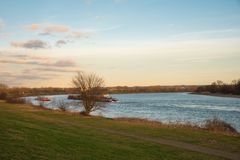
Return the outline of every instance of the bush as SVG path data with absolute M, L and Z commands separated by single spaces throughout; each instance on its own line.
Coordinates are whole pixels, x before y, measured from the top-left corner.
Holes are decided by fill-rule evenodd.
M 68 105 L 69 104 L 65 103 L 63 99 L 59 99 L 59 100 L 56 101 L 56 99 L 54 102 L 57 107 L 62 111 L 67 111 Z
M 22 98 L 8 97 L 6 100 L 7 103 L 11 103 L 24 104 L 25 102 L 26 101 Z
M 6 100 L 7 97 L 7 93 L 5 92 L 0 92 L 0 100 Z
M 238 133 L 237 130 L 228 123 L 215 117 L 215 118 L 208 120 L 206 120 L 206 122 L 204 126 L 205 129 L 212 131 L 223 132 L 232 133 L 236 134 L 234 133 Z

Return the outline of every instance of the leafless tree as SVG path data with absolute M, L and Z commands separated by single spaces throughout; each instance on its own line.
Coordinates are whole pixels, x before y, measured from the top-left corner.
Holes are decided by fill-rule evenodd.
M 77 75 L 73 77 L 72 82 L 74 86 L 75 87 L 76 87 L 80 95 L 84 109 L 84 113 L 85 115 L 89 115 L 92 112 L 100 109 L 104 107 L 105 105 L 102 103 L 97 102 L 97 97 L 102 96 L 103 96 L 104 92 L 103 86 L 104 88 L 104 82 L 103 78 L 102 78 L 97 75 L 93 73 L 87 74 L 89 73 L 81 72 L 77 72 Z

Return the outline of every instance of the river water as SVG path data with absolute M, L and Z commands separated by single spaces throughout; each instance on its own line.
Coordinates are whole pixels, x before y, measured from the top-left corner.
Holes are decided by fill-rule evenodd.
M 171 122 L 178 122 L 182 123 L 189 122 L 200 125 L 208 119 L 212 118 L 217 117 L 231 124 L 240 132 L 240 99 L 236 98 L 218 97 L 209 96 L 201 95 L 197 95 L 186 93 L 145 93 L 143 94 L 112 94 L 111 96 L 118 99 L 119 101 L 115 103 L 108 103 L 103 110 L 92 113 L 94 115 L 100 115 L 111 118 L 118 117 L 130 117 L 143 118 L 151 120 L 155 120 L 168 123 Z M 64 101 L 65 103 L 69 103 L 68 110 L 74 112 L 78 112 L 82 110 L 82 106 L 76 105 L 76 101 L 67 99 L 67 95 L 55 95 L 53 96 L 47 96 L 53 101 L 44 103 L 43 105 L 48 108 L 54 109 L 58 108 L 56 104 L 59 101 Z M 36 97 L 27 97 L 26 99 L 35 105 L 39 105 L 39 101 L 35 100 Z

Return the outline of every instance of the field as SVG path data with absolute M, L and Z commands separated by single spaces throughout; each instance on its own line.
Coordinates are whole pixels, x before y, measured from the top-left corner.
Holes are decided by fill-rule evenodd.
M 57 111 L 53 111 L 31 106 L 16 104 L 10 104 L 0 101 L 0 159 L 6 160 L 11 159 L 22 159 L 26 160 L 31 159 L 64 159 L 99 160 L 99 159 L 110 160 L 137 160 L 149 160 L 162 159 L 166 160 L 177 159 L 181 160 L 184 159 L 210 159 L 214 160 L 221 159 L 238 159 L 240 154 L 240 136 L 229 135 L 190 128 L 182 127 L 171 127 L 143 121 L 122 119 L 111 119 L 99 117 L 92 117 Z

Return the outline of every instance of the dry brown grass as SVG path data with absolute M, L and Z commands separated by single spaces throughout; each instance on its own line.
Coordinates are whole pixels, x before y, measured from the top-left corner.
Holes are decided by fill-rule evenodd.
M 161 127 L 170 128 L 186 128 L 197 129 L 201 129 L 200 127 L 189 122 L 185 123 L 176 122 L 172 123 L 165 123 L 158 121 L 151 120 L 138 118 L 132 118 L 120 117 L 118 118 L 112 118 L 115 120 L 123 122 L 137 124 L 152 125 Z
M 205 129 L 208 130 L 216 132 L 222 132 L 232 134 L 236 134 L 238 133 L 236 129 L 228 123 L 215 117 L 215 118 L 208 120 L 206 122 L 204 126 Z
M 118 118 L 113 118 L 113 120 L 115 120 L 126 123 L 131 124 L 148 125 L 161 127 L 168 128 L 184 128 L 194 130 L 204 130 L 218 133 L 222 133 L 228 135 L 236 135 L 238 136 L 239 134 L 236 129 L 229 124 L 217 118 L 210 119 L 205 122 L 202 126 L 199 126 L 195 124 L 189 122 L 183 123 L 178 122 L 170 123 L 163 123 L 158 121 L 154 121 L 145 119 L 137 118 L 129 118 L 122 117 Z

